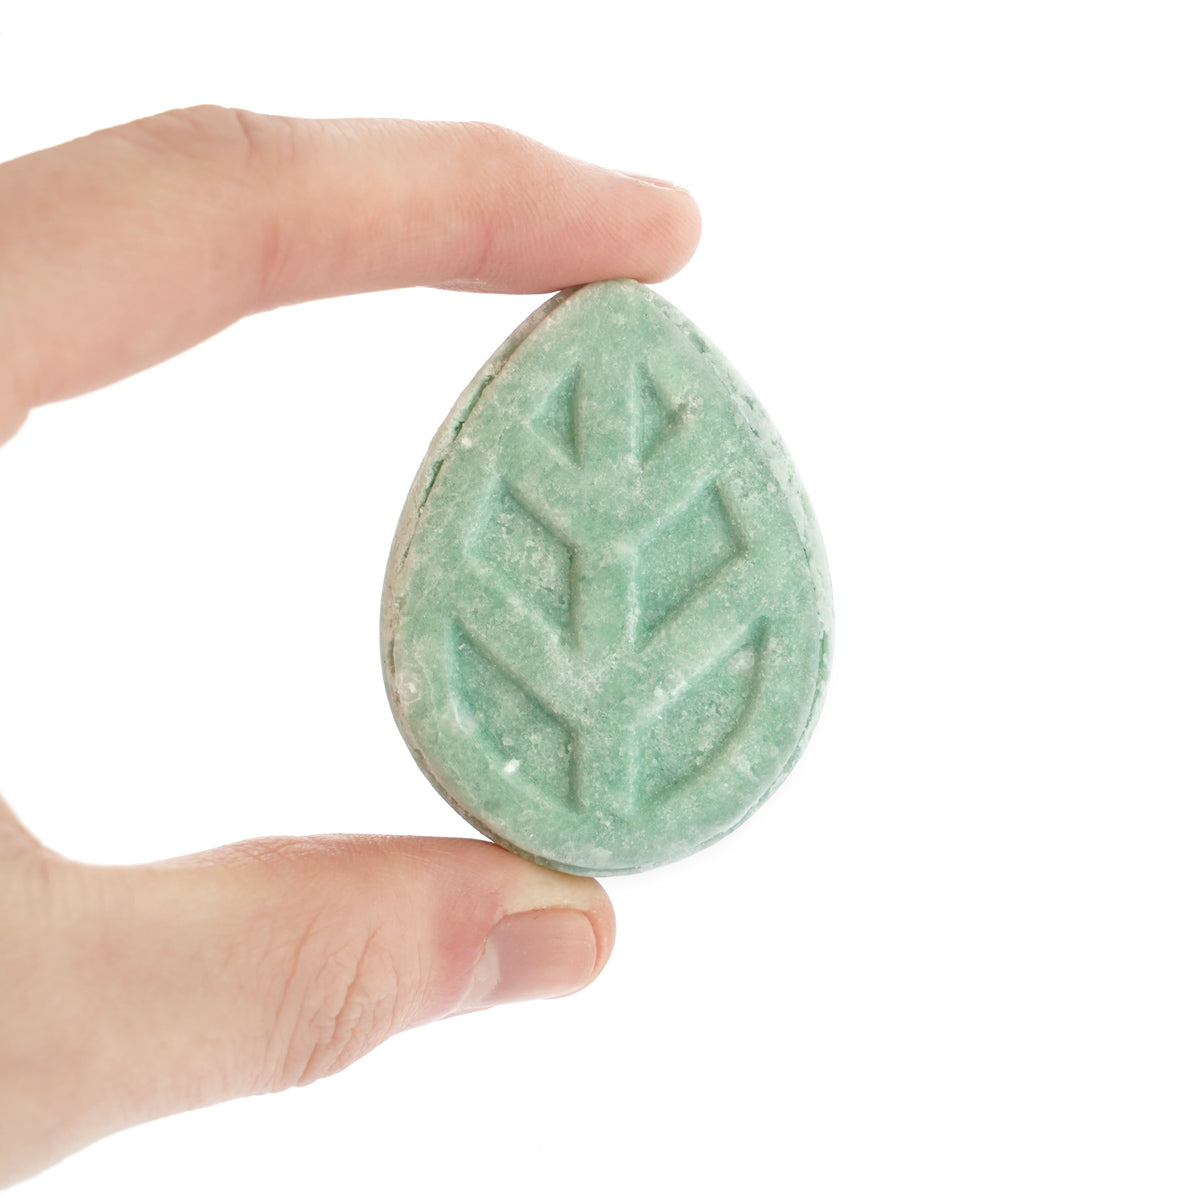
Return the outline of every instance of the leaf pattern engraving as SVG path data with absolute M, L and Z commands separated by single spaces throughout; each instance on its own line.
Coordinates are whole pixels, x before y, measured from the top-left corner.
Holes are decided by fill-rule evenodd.
M 734 828 L 777 785 L 801 749 L 820 703 L 828 662 L 830 615 L 820 541 L 786 453 L 762 411 L 727 365 L 680 315 L 642 286 L 618 281 L 557 296 L 501 349 L 448 420 L 409 499 L 389 564 L 383 614 L 385 669 L 398 722 L 430 778 L 468 819 L 501 843 L 562 869 L 596 874 L 635 870 L 690 853 Z

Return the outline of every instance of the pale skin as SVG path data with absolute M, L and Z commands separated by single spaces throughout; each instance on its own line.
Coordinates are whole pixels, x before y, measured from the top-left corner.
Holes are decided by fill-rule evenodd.
M 612 906 L 597 883 L 544 870 L 488 843 L 464 839 L 366 836 L 257 840 L 151 865 L 100 868 L 69 860 L 42 846 L 0 799 L 0 1186 L 32 1175 L 93 1141 L 139 1122 L 215 1102 L 307 1083 L 339 1070 L 395 1033 L 426 1022 L 515 1000 L 564 995 L 590 984 L 611 954 L 615 931 Z M 541 293 L 600 278 L 664 279 L 687 262 L 699 237 L 698 209 L 682 189 L 573 160 L 509 131 L 490 126 L 389 121 L 303 121 L 201 107 L 149 118 L 0 165 L 0 443 L 16 434 L 33 407 L 90 391 L 174 356 L 251 313 L 326 296 L 415 285 L 492 292 Z

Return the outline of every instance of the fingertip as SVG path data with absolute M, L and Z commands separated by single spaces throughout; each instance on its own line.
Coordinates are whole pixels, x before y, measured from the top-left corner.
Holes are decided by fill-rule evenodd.
M 689 191 L 679 186 L 640 176 L 633 176 L 644 195 L 650 193 L 646 203 L 653 206 L 655 215 L 648 244 L 651 254 L 645 270 L 633 277 L 646 284 L 658 283 L 676 274 L 691 260 L 697 249 L 702 232 L 702 217 L 698 203 Z
M 595 879 L 556 871 L 523 858 L 492 843 L 471 839 L 410 839 L 428 867 L 445 888 L 478 911 L 483 920 L 472 923 L 468 943 L 473 945 L 471 971 L 451 1009 L 427 1014 L 433 1017 L 463 1014 L 513 1002 L 567 996 L 591 985 L 612 955 L 616 929 L 615 913 L 607 893 Z
M 588 917 L 591 922 L 596 945 L 596 955 L 595 964 L 589 984 L 598 976 L 607 964 L 614 949 L 616 937 L 616 919 L 614 907 L 607 893 L 597 881 L 590 880 L 594 887 L 594 899 L 592 904 L 586 911 Z
M 590 924 L 595 945 L 593 967 L 590 975 L 581 986 L 586 986 L 598 976 L 611 956 L 616 941 L 616 915 L 611 899 L 602 885 L 595 878 L 564 873 L 530 861 L 492 843 L 471 839 L 428 839 L 426 844 L 448 849 L 451 854 L 463 857 L 471 866 L 476 878 L 482 873 L 498 872 L 498 878 L 503 880 L 504 896 L 500 906 L 505 915 L 556 909 L 572 910 L 583 915 Z
M 694 253 L 701 234 L 700 212 L 694 197 L 682 187 L 651 177 L 602 166 L 557 151 L 523 135 L 496 126 L 473 124 L 439 129 L 437 134 L 465 156 L 453 173 L 460 180 L 459 193 L 470 197 L 466 217 L 441 247 L 440 261 L 450 262 L 452 270 L 435 283 L 444 289 L 486 292 L 543 293 L 604 279 L 631 278 L 648 284 L 664 280 L 682 268 Z

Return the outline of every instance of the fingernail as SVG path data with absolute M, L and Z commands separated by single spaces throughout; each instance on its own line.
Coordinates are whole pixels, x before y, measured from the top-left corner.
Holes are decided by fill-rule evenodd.
M 596 968 L 597 946 L 592 923 L 584 913 L 573 909 L 544 909 L 510 915 L 501 920 L 490 932 L 467 993 L 456 1011 L 465 1012 L 511 1002 L 559 996 L 578 990 L 589 982 Z
M 683 189 L 678 185 L 672 182 L 658 178 L 637 173 L 623 171 L 618 173 L 628 178 L 657 187 L 678 191 Z

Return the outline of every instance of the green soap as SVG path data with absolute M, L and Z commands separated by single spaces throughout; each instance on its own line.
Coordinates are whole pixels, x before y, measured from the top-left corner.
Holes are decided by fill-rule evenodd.
M 419 765 L 440 793 L 476 828 L 503 846 L 563 872 L 603 875 L 641 871 L 686 856 L 732 831 L 779 785 L 803 749 L 822 703 L 830 661 L 832 603 L 819 531 L 788 453 L 759 403 L 711 343 L 659 295 L 632 281 L 608 281 L 561 292 L 523 323 L 478 374 L 434 439 L 400 519 L 386 574 L 382 612 L 383 671 L 396 720 Z

